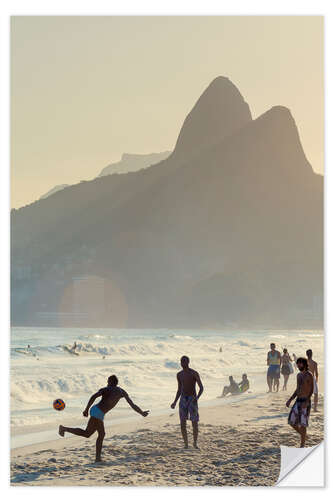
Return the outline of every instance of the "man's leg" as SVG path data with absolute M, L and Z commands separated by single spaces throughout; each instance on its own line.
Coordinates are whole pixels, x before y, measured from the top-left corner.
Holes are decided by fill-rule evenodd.
M 95 461 L 98 462 L 102 461 L 101 460 L 101 453 L 103 442 L 105 435 L 105 431 L 104 424 L 102 420 L 98 420 L 98 424 L 97 428 L 98 436 L 96 442 L 96 457 Z
M 272 392 L 272 383 L 273 381 L 272 376 L 271 378 L 268 374 L 267 376 L 267 383 L 269 388 L 269 392 Z
M 276 392 L 280 391 L 279 390 L 279 378 L 276 378 L 275 380 L 276 388 Z
M 98 421 L 99 420 L 93 417 L 90 417 L 86 429 L 65 427 L 61 425 L 59 427 L 59 434 L 64 437 L 65 432 L 68 432 L 72 434 L 88 438 L 97 430 Z
M 300 433 L 300 428 L 299 426 L 295 424 L 296 425 L 290 424 L 293 429 L 298 433 L 300 434 L 301 432 Z
M 314 396 L 314 412 L 315 412 L 319 411 L 317 410 L 318 400 L 318 393 L 315 393 Z
M 301 436 L 301 443 L 300 447 L 304 447 L 305 446 L 306 434 L 306 427 L 304 426 L 300 426 L 300 430 L 299 432 Z
M 198 448 L 197 444 L 198 434 L 198 422 L 194 421 L 192 421 L 193 435 L 193 442 L 194 448 Z
M 188 440 L 186 424 L 186 419 L 181 419 L 181 424 L 180 422 L 182 436 L 184 441 L 184 446 L 187 450 L 188 446 Z
M 287 390 L 287 386 L 288 380 L 290 375 L 288 373 L 285 377 L 285 387 Z

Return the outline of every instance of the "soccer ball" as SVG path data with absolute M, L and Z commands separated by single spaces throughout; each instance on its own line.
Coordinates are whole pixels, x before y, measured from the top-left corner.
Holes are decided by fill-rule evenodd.
M 61 399 L 57 399 L 53 401 L 53 408 L 58 411 L 60 411 L 64 410 L 65 406 L 66 406 L 64 401 Z

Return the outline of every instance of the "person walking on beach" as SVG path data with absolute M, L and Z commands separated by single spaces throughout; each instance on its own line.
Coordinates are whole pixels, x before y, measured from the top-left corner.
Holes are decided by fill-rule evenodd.
M 318 398 L 318 364 L 312 358 L 313 353 L 311 349 L 306 350 L 306 354 L 308 362 L 309 371 L 312 373 L 313 377 L 314 389 L 313 388 L 314 400 L 314 412 L 317 412 Z
M 198 400 L 203 392 L 203 385 L 201 381 L 199 373 L 189 367 L 190 359 L 186 356 L 182 356 L 180 362 L 183 370 L 177 373 L 177 377 L 178 387 L 174 402 L 171 404 L 171 408 L 174 409 L 180 397 L 179 412 L 181 431 L 184 442 L 184 448 L 188 449 L 188 438 L 186 424 L 188 418 L 192 421 L 193 435 L 193 442 L 194 448 L 198 448 L 197 444 L 199 415 L 198 410 Z M 196 393 L 196 384 L 198 384 L 199 388 L 198 396 Z
M 90 406 L 90 417 L 86 429 L 65 427 L 61 425 L 59 427 L 59 434 L 63 437 L 66 432 L 83 437 L 88 438 L 97 431 L 98 434 L 96 442 L 96 462 L 101 462 L 101 453 L 103 442 L 105 436 L 104 419 L 105 414 L 115 407 L 121 398 L 124 398 L 133 409 L 135 411 L 144 417 L 148 416 L 150 410 L 143 411 L 136 405 L 132 401 L 126 391 L 118 387 L 118 379 L 114 374 L 108 378 L 106 387 L 102 388 L 97 392 L 91 396 L 83 413 L 84 417 L 88 417 L 88 413 Z M 99 397 L 103 398 L 98 403 L 91 407 L 94 401 Z
M 311 405 L 311 398 L 313 391 L 313 382 L 314 378 L 308 368 L 308 363 L 306 358 L 298 358 L 296 363 L 300 372 L 297 376 L 297 387 L 293 394 L 286 402 L 286 406 L 289 407 L 292 400 L 296 398 L 296 400 L 288 416 L 288 424 L 292 426 L 301 436 L 301 442 L 300 447 L 305 447 L 306 431 L 309 421 Z
M 283 390 L 287 390 L 287 385 L 289 377 L 292 372 L 292 360 L 288 352 L 287 348 L 283 348 L 283 353 L 281 359 L 281 372 L 284 377 L 284 383 L 282 391 Z
M 267 374 L 267 382 L 269 390 L 268 392 L 272 392 L 272 386 L 274 380 L 274 387 L 278 393 L 279 387 L 280 370 L 281 360 L 281 356 L 280 352 L 276 350 L 276 346 L 273 342 L 270 345 L 270 350 L 267 355 L 267 363 L 268 367 Z

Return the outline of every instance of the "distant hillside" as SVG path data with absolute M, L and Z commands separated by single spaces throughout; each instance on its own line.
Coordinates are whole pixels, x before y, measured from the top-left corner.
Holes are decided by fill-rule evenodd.
M 294 119 L 287 108 L 276 106 L 254 120 L 239 90 L 227 78 L 218 77 L 207 88 L 185 120 L 174 150 L 168 157 L 153 167 L 122 175 L 112 174 L 70 187 L 53 196 L 12 212 L 12 324 L 47 324 L 146 327 L 200 327 L 211 325 L 246 327 L 310 327 L 322 325 L 323 290 L 323 177 L 314 173 L 305 156 Z
M 120 161 L 109 165 L 104 168 L 99 175 L 99 177 L 109 175 L 116 173 L 126 173 L 136 171 L 156 164 L 165 159 L 170 155 L 171 151 L 160 152 L 162 153 L 140 154 L 132 154 L 124 153 L 122 156 Z
M 49 190 L 49 191 L 40 197 L 39 199 L 44 199 L 61 190 L 69 186 L 69 184 L 60 184 L 62 185 L 58 185 Z

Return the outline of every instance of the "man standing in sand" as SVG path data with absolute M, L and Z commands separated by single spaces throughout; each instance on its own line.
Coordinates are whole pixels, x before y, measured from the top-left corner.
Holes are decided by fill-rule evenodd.
M 281 356 L 280 352 L 276 350 L 276 346 L 273 342 L 270 345 L 271 350 L 267 354 L 267 364 L 268 368 L 267 373 L 267 382 L 269 390 L 268 392 L 272 392 L 272 386 L 274 380 L 274 388 L 276 388 L 276 392 L 278 392 L 279 388 L 280 369 L 281 361 Z
M 308 369 L 308 363 L 306 358 L 298 358 L 296 363 L 300 372 L 297 376 L 297 387 L 290 399 L 286 402 L 286 406 L 289 407 L 292 400 L 296 397 L 296 401 L 293 406 L 289 414 L 288 423 L 301 435 L 301 443 L 300 447 L 304 447 L 306 436 L 306 429 L 308 425 L 311 406 L 311 398 L 313 391 L 313 377 L 311 373 Z
M 311 349 L 308 349 L 306 352 L 308 363 L 309 371 L 312 373 L 313 377 L 313 382 L 314 386 L 313 390 L 314 398 L 314 412 L 317 412 L 318 398 L 318 367 L 317 362 L 315 362 L 312 358 L 313 353 Z
M 149 414 L 149 411 L 143 411 L 133 403 L 126 391 L 117 386 L 118 384 L 118 379 L 114 374 L 108 378 L 107 387 L 100 389 L 98 392 L 91 396 L 83 413 L 84 417 L 88 417 L 88 412 L 93 402 L 99 397 L 103 398 L 99 402 L 90 409 L 90 417 L 86 429 L 65 427 L 61 425 L 59 427 L 59 434 L 63 437 L 66 432 L 76 435 L 88 438 L 97 431 L 98 435 L 96 442 L 96 462 L 101 462 L 101 453 L 103 441 L 105 436 L 104 419 L 105 414 L 115 407 L 121 398 L 125 398 L 128 403 L 136 412 L 145 417 Z
M 198 400 L 203 392 L 203 386 L 198 372 L 195 371 L 189 367 L 190 358 L 183 355 L 180 361 L 183 370 L 177 373 L 178 390 L 177 391 L 174 402 L 170 405 L 173 410 L 180 396 L 179 411 L 181 430 L 185 449 L 188 449 L 188 440 L 186 424 L 187 419 L 192 420 L 193 436 L 193 442 L 194 448 L 198 449 L 197 443 L 199 415 L 198 410 Z M 196 383 L 199 387 L 199 391 L 198 396 L 196 393 Z

